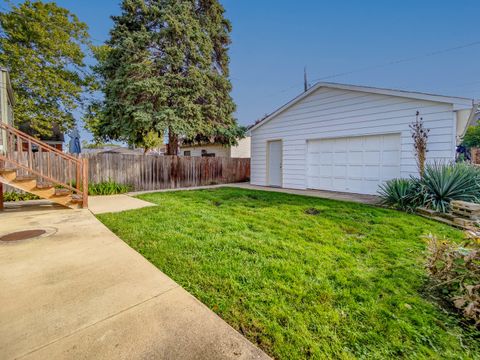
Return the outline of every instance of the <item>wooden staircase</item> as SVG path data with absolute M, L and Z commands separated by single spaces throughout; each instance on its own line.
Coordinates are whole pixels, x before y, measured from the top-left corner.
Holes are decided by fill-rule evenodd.
M 5 184 L 20 190 L 34 194 L 41 198 L 46 199 L 70 208 L 88 207 L 88 166 L 87 159 L 78 158 L 62 152 L 18 130 L 0 121 L 0 185 Z M 0 211 L 3 207 L 2 195 L 0 192 Z

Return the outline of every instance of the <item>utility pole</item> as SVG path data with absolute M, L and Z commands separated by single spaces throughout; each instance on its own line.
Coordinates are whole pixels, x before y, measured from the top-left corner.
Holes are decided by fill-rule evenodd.
M 306 66 L 304 68 L 304 90 L 305 92 L 309 89 L 308 88 L 307 73 Z

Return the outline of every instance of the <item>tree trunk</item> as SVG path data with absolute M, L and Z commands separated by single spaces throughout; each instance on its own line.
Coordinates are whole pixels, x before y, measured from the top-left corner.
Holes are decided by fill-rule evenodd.
M 178 135 L 172 132 L 170 128 L 169 131 L 168 136 L 169 140 L 167 146 L 167 155 L 178 155 L 178 148 L 179 142 Z

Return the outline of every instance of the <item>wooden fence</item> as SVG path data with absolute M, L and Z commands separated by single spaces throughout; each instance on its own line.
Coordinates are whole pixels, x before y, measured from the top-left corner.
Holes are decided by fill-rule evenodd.
M 150 155 L 129 155 L 109 153 L 84 154 L 80 156 L 88 158 L 89 166 L 89 183 L 95 183 L 110 180 L 123 184 L 128 184 L 136 191 L 186 187 L 239 182 L 248 181 L 250 176 L 250 159 L 246 158 L 158 156 Z M 68 183 L 74 174 L 69 168 L 57 166 L 52 166 L 49 170 L 54 178 Z M 40 167 L 49 162 L 45 159 L 40 159 L 36 153 L 35 163 Z

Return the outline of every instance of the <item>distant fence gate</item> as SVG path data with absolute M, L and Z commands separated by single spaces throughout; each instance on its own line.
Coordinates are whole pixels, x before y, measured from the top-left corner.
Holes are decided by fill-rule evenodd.
M 142 155 L 105 154 L 89 154 L 81 155 L 89 159 L 89 183 L 95 183 L 110 180 L 123 184 L 128 184 L 136 191 L 186 187 L 239 182 L 248 181 L 250 176 L 250 158 L 202 157 L 187 157 Z

